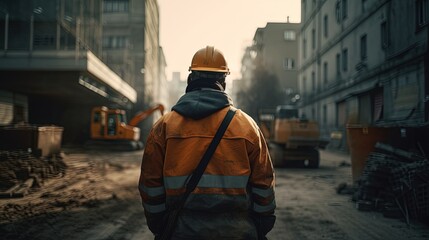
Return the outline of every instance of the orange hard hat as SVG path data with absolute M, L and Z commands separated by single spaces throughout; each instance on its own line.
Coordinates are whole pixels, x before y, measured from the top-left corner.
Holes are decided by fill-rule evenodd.
M 192 59 L 191 66 L 189 67 L 189 71 L 201 71 L 216 72 L 230 74 L 229 69 L 226 61 L 223 55 L 220 51 L 216 49 L 212 46 L 208 46 L 197 51 L 194 55 Z

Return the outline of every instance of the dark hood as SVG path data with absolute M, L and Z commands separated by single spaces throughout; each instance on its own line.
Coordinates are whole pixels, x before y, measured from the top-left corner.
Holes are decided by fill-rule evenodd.
M 172 109 L 182 115 L 194 119 L 201 119 L 208 116 L 217 111 L 228 106 L 233 105 L 231 98 L 224 92 L 222 91 L 211 89 L 202 89 L 200 90 L 187 92 L 185 95 L 183 95 Z

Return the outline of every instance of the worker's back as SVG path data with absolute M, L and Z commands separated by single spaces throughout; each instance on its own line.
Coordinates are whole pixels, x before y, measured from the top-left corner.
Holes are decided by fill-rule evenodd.
M 246 188 L 252 171 L 250 166 L 251 162 L 248 156 L 248 151 L 255 149 L 254 144 L 258 144 L 259 138 L 253 122 L 242 112 L 238 110 L 205 171 L 196 190 L 189 197 L 176 227 L 175 235 L 186 238 L 213 239 L 228 239 L 235 236 L 241 236 L 237 239 L 257 239 L 257 234 L 253 223 L 248 214 L 248 210 L 251 206 Z M 166 144 L 163 175 L 166 192 L 166 200 L 167 208 L 178 200 L 177 195 L 184 192 L 184 185 L 200 161 L 202 156 L 210 143 L 219 125 L 229 108 L 227 107 L 203 119 L 195 120 L 184 117 L 174 111 L 164 118 Z

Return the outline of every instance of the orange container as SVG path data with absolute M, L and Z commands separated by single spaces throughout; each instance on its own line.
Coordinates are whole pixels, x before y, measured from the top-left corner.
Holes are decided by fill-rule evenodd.
M 362 174 L 364 168 L 369 154 L 374 151 L 376 142 L 384 142 L 388 137 L 389 129 L 381 127 L 367 127 L 359 125 L 347 125 L 347 139 L 350 152 L 351 161 L 352 169 L 352 176 L 353 182 L 356 182 Z

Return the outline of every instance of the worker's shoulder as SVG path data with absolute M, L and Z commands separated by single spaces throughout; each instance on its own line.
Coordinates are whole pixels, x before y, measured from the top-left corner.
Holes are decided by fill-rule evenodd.
M 236 118 L 240 121 L 244 123 L 247 123 L 253 126 L 253 127 L 257 127 L 257 125 L 255 121 L 252 117 L 242 110 L 240 109 L 236 109 Z
M 174 111 L 170 111 L 172 112 L 168 112 L 164 114 L 153 124 L 152 128 L 163 128 L 166 122 L 168 122 L 171 118 L 174 113 Z
M 252 117 L 245 112 L 239 109 L 236 110 L 235 119 L 231 123 L 233 131 L 232 129 L 232 134 L 237 135 L 239 135 L 246 139 L 250 141 L 250 142 L 259 141 L 260 135 L 258 126 Z

